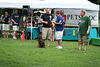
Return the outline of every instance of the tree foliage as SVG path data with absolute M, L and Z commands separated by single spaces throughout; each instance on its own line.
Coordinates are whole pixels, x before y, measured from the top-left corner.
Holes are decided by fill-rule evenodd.
M 96 4 L 100 5 L 100 0 L 87 0 L 89 1 L 95 4 Z

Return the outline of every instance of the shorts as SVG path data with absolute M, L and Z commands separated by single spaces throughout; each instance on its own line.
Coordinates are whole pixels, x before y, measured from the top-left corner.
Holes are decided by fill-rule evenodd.
M 89 35 L 85 34 L 87 35 L 79 35 L 79 46 L 80 44 L 83 45 L 81 44 L 88 45 L 89 39 Z
M 39 26 L 39 33 L 42 33 L 42 26 Z
M 15 31 L 19 31 L 19 26 L 13 26 L 13 30 Z
M 64 31 L 56 31 L 55 34 L 55 38 L 58 40 L 62 40 L 63 32 Z
M 42 27 L 42 39 L 50 39 L 51 37 L 51 28 L 48 28 Z
M 3 24 L 2 27 L 3 30 L 5 31 L 9 31 L 9 24 Z

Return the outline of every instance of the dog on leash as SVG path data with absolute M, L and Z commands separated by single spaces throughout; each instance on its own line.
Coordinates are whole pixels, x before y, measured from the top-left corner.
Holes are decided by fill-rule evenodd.
M 38 47 L 41 48 L 45 48 L 45 44 L 43 38 L 42 40 L 42 36 L 41 33 L 38 37 Z

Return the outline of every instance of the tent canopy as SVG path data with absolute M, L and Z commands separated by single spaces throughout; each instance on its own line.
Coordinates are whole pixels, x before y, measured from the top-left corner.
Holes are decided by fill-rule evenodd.
M 90 10 L 97 10 L 98 12 L 99 8 L 99 5 L 94 4 L 86 0 L 0 0 L 0 8 L 22 8 L 23 5 L 28 5 L 32 8 L 78 8 Z

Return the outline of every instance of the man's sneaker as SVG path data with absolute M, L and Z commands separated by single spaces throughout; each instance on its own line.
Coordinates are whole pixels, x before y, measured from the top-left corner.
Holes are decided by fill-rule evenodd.
M 55 47 L 56 48 L 60 47 L 59 46 L 59 45 Z
M 18 39 L 15 37 L 13 37 L 13 39 Z
M 59 46 L 58 49 L 62 49 L 62 46 Z

